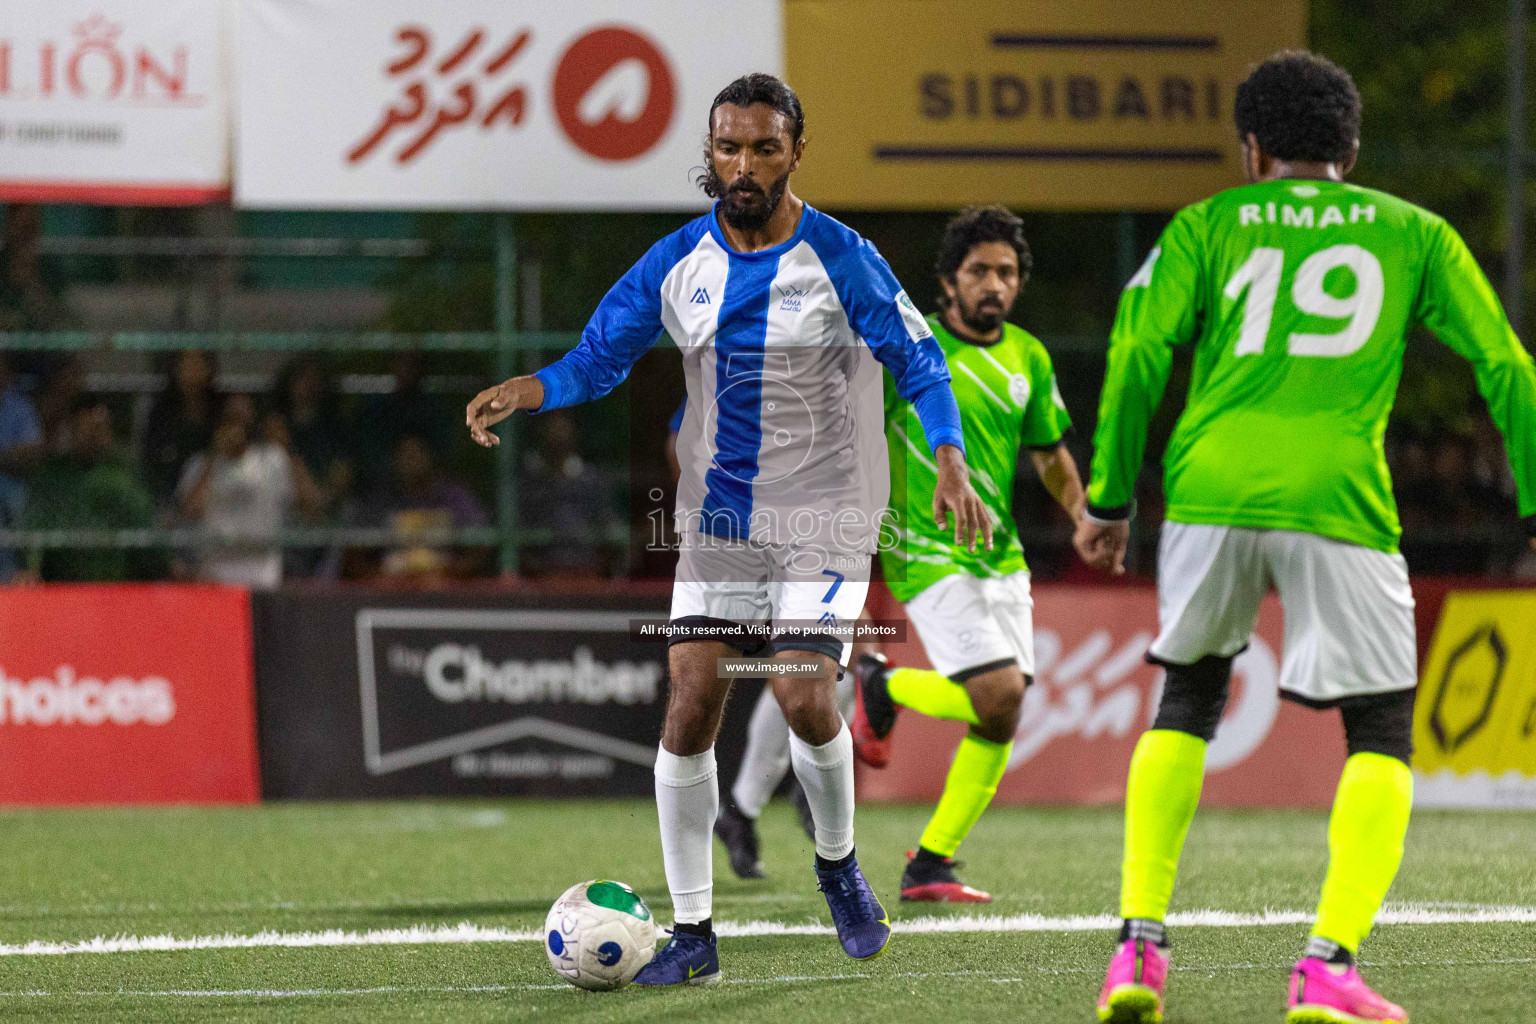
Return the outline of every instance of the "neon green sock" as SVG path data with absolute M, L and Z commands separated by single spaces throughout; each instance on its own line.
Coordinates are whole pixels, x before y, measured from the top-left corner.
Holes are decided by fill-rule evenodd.
M 891 697 L 899 704 L 934 718 L 963 721 L 975 726 L 979 721 L 965 688 L 936 671 L 900 667 L 890 671 L 887 677 L 887 689 Z
M 1333 941 L 1354 954 L 1371 929 L 1373 921 L 1400 866 L 1413 795 L 1413 779 L 1409 767 L 1399 759 L 1378 753 L 1365 752 L 1352 755 L 1345 764 L 1330 819 L 1329 832 L 1330 857 L 1313 935 Z
M 1149 730 L 1141 736 L 1133 756 L 1127 786 L 1121 904 L 1122 917 L 1162 921 L 1167 913 L 1182 847 L 1197 807 L 1203 781 L 1206 742 L 1193 735 L 1174 730 Z
M 1013 743 L 999 744 L 969 733 L 961 742 L 950 767 L 943 792 L 932 816 L 920 839 L 921 846 L 935 853 L 952 856 L 990 803 L 1007 766 Z

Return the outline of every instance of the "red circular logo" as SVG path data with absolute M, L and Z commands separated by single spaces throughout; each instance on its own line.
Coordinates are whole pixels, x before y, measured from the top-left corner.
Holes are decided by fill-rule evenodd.
M 673 74 L 663 53 L 651 40 L 630 29 L 610 26 L 593 30 L 572 42 L 558 61 L 553 82 L 553 104 L 557 120 L 570 140 L 586 153 L 605 161 L 631 160 L 650 150 L 664 135 L 674 116 L 676 92 Z M 640 107 L 637 77 L 642 65 L 644 72 L 644 104 Z

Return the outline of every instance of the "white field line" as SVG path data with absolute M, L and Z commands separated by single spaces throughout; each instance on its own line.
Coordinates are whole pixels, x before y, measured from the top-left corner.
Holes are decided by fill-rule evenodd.
M 417 995 L 494 994 L 543 991 L 562 991 L 576 994 L 579 990 L 565 983 L 522 983 L 518 984 L 475 986 L 382 986 L 358 988 L 250 989 L 76 990 L 30 990 L 0 991 L 0 999 L 83 997 L 100 998 L 287 999 L 313 997 L 340 997 L 401 994 Z M 724 977 L 720 984 L 743 986 L 842 982 L 865 980 L 904 981 L 928 979 L 972 979 L 992 984 L 1019 984 L 1031 979 L 1024 976 L 1098 974 L 1099 968 L 1063 968 L 1040 966 L 1012 972 L 970 971 L 946 972 L 843 973 L 824 975 L 785 975 L 751 978 Z M 1494 959 L 1397 961 L 1360 961 L 1364 966 L 1404 968 L 1441 967 L 1511 966 L 1536 964 L 1536 958 L 1498 958 Z M 1286 971 L 1291 965 L 1291 961 L 1270 963 L 1204 964 L 1170 965 L 1173 971 L 1229 973 L 1258 970 Z
M 246 935 L 227 934 L 179 938 L 172 935 L 99 937 L 75 942 L 31 941 L 23 944 L 0 945 L 0 957 L 225 949 L 336 947 L 386 945 L 507 943 L 542 941 L 542 930 L 486 927 L 465 922 L 450 926 L 421 926 L 363 931 L 332 930 L 300 932 L 265 931 Z M 1032 914 L 1000 916 L 915 917 L 894 923 L 897 932 L 919 934 L 1111 931 L 1119 926 L 1119 919 L 1110 915 L 1055 917 Z M 1377 918 L 1377 925 L 1431 924 L 1536 923 L 1536 907 L 1514 906 L 1461 910 L 1408 904 L 1387 906 Z M 1170 914 L 1169 927 L 1255 927 L 1299 925 L 1313 921 L 1310 911 L 1266 911 L 1256 914 L 1214 910 Z M 724 937 L 834 934 L 830 926 L 816 922 L 722 921 L 715 928 Z

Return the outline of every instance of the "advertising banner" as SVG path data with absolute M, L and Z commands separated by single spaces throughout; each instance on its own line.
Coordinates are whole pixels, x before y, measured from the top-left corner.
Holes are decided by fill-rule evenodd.
M 1453 592 L 1446 598 L 1422 674 L 1415 716 L 1416 802 L 1422 806 L 1457 807 L 1536 807 L 1536 590 Z
M 941 0 L 785 0 L 787 73 L 806 109 L 809 148 L 795 188 L 808 200 L 834 209 L 954 209 L 968 203 L 993 201 L 1036 210 L 1149 210 L 1177 208 L 1242 182 L 1238 141 L 1232 119 L 1234 91 L 1252 63 L 1279 49 L 1306 44 L 1306 0 L 1236 3 L 1226 0 L 1013 0 L 984 4 L 958 4 Z
M 239 87 L 237 203 L 255 207 L 582 209 L 702 209 L 708 201 L 693 183 L 713 97 L 725 84 L 747 71 L 782 69 L 782 7 L 776 2 L 700 5 L 682 0 L 591 0 L 581 3 L 509 4 L 488 0 L 426 5 L 408 0 L 249 0 L 241 5 L 238 71 Z
M 246 592 L 236 588 L 190 586 L 54 585 L 0 589 L 0 764 L 0 804 L 243 802 L 258 799 L 249 606 Z
M 0 202 L 73 202 L 138 205 L 203 203 L 229 196 L 227 65 L 220 28 L 227 6 L 208 0 L 9 0 L 0 6 Z
M 264 795 L 270 797 L 340 798 L 412 795 L 644 795 L 653 792 L 652 768 L 666 705 L 666 644 L 631 642 L 630 621 L 664 619 L 669 603 L 664 591 L 626 596 L 550 596 L 494 594 L 406 595 L 360 591 L 308 593 L 298 590 L 254 596 Z M 719 744 L 724 776 L 733 774 L 757 686 L 739 686 Z
M 1010 764 L 996 794 L 998 803 L 1115 803 L 1121 801 L 1134 744 L 1156 715 L 1163 672 L 1143 659 L 1157 629 L 1157 597 L 1152 587 L 1041 585 L 1033 591 L 1037 672 L 1026 698 Z M 1280 698 L 1277 689 L 1283 620 L 1277 599 L 1265 600 L 1249 648 L 1235 659 L 1231 694 L 1224 718 L 1209 749 L 1203 799 L 1206 804 L 1233 806 L 1326 806 L 1330 804 L 1347 754 L 1337 713 L 1313 711 Z M 963 724 L 933 720 L 911 712 L 898 717 L 892 763 L 887 769 L 860 774 L 860 798 L 928 801 L 939 797 L 951 755 L 966 730 Z M 884 648 L 894 664 L 929 667 L 914 629 L 907 643 Z M 871 587 L 871 613 L 877 618 L 895 618 L 904 614 L 883 586 Z

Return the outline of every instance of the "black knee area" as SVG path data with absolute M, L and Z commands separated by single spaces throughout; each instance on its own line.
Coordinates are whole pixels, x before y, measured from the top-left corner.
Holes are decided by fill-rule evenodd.
M 1166 670 L 1166 679 L 1157 715 L 1152 728 L 1185 732 L 1208 742 L 1214 737 L 1228 698 L 1232 658 L 1210 655 L 1191 664 L 1183 665 L 1160 662 Z
M 1339 703 L 1349 755 L 1365 752 L 1383 754 L 1410 764 L 1413 748 L 1412 732 L 1416 688 L 1399 691 L 1348 698 Z

